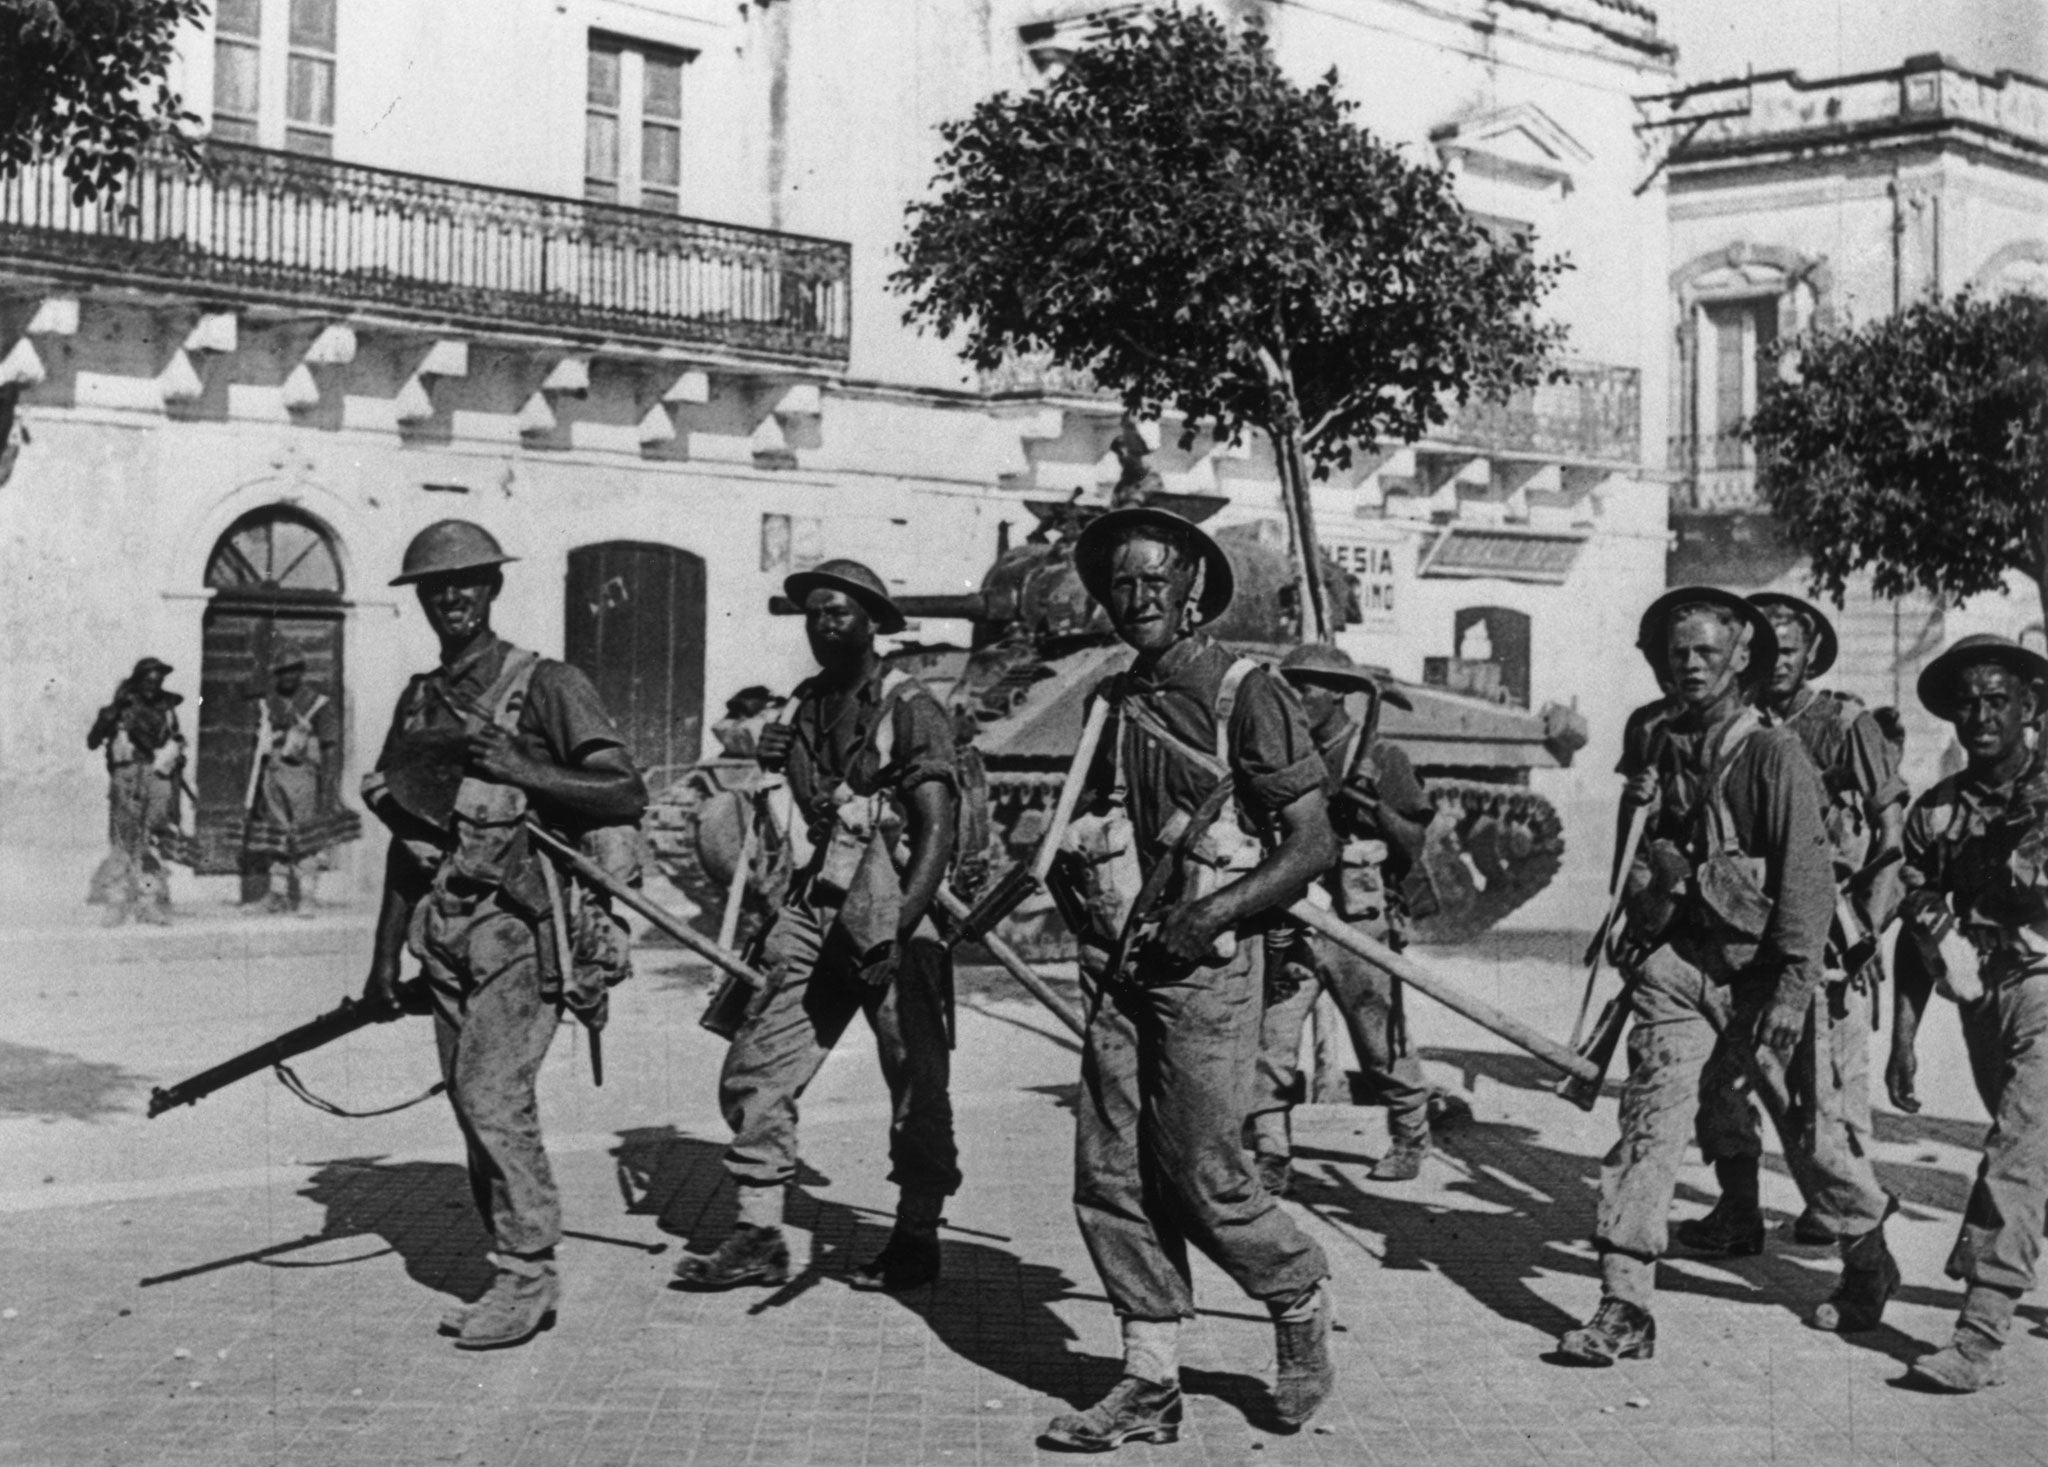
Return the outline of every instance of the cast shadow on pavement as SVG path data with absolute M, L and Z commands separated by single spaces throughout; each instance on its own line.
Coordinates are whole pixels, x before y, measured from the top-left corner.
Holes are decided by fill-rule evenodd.
M 917 1315 L 953 1353 L 1032 1392 L 1086 1405 L 1105 1393 L 1121 1373 L 1118 1360 L 1077 1351 L 1075 1333 L 1052 1306 L 1075 1293 L 1075 1282 L 1055 1267 L 1024 1261 L 998 1236 L 950 1226 L 941 1231 L 943 1274 L 937 1284 L 902 1294 L 878 1296 Z M 724 1147 L 663 1126 L 628 1129 L 613 1152 L 628 1213 L 657 1218 L 658 1226 L 704 1252 L 718 1245 L 735 1223 L 735 1204 L 722 1162 Z M 819 1198 L 806 1189 L 827 1181 L 806 1167 L 787 1198 L 786 1221 L 812 1237 L 812 1255 L 799 1274 L 752 1306 L 755 1313 L 783 1307 L 820 1285 L 846 1287 L 847 1276 L 884 1246 L 892 1220 L 886 1213 Z M 1264 1398 L 1264 1388 L 1255 1378 L 1210 1372 L 1189 1388 L 1238 1404 Z
M 370 1157 L 334 1159 L 311 1174 L 299 1194 L 327 1209 L 320 1232 L 141 1280 L 142 1287 L 165 1284 L 245 1263 L 281 1268 L 337 1267 L 396 1252 L 410 1277 L 428 1288 L 469 1300 L 482 1296 L 495 1271 L 487 1256 L 492 1244 L 478 1222 L 465 1168 L 456 1164 L 420 1162 L 387 1163 Z M 338 1259 L 294 1260 L 285 1256 L 334 1240 L 376 1237 L 384 1246 Z
M 129 1109 L 121 1100 L 125 1093 L 140 1090 L 147 1078 L 126 1071 L 123 1067 L 37 1047 L 0 1041 L 0 1117 L 33 1117 L 51 1121 L 62 1119 L 94 1121 Z
M 1297 1145 L 1293 1198 L 1346 1230 L 1363 1230 L 1386 1238 L 1380 1266 L 1390 1269 L 1434 1269 L 1501 1318 L 1553 1337 L 1583 1322 L 1547 1299 L 1534 1287 L 1538 1273 L 1579 1275 L 1587 1281 L 1584 1315 L 1589 1317 L 1597 1300 L 1598 1264 L 1587 1243 L 1595 1221 L 1599 1159 L 1542 1145 L 1535 1128 L 1507 1123 L 1471 1122 L 1438 1133 L 1438 1162 L 1460 1173 L 1443 1191 L 1475 1206 L 1446 1205 L 1441 1194 L 1409 1202 L 1398 1185 L 1360 1184 L 1367 1157 L 1348 1151 Z M 1658 1274 L 1659 1291 L 1783 1309 L 1804 1316 L 1830 1292 L 1839 1267 L 1833 1249 L 1792 1248 L 1775 1237 L 1762 1256 L 1696 1260 L 1674 1251 Z M 1435 1062 L 1515 1088 L 1550 1090 L 1553 1072 L 1531 1057 L 1431 1048 L 1423 1053 Z M 1881 1166 L 1886 1185 L 1913 1193 L 1911 1200 L 1955 1214 L 1969 1184 L 1947 1172 L 1930 1178 L 1900 1175 L 1923 1169 Z M 1844 1341 L 1906 1362 L 1926 1346 L 1890 1325 Z M 1947 1309 L 1960 1305 L 1960 1290 L 1908 1283 L 1897 1300 Z M 1715 1199 L 1681 1183 L 1676 1199 L 1703 1208 Z

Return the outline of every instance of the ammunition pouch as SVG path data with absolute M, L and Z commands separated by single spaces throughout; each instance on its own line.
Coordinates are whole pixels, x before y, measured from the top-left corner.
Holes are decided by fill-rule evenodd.
M 1723 926 L 1746 939 L 1761 939 L 1774 907 L 1762 887 L 1764 861 L 1727 850 L 1713 852 L 1701 864 L 1696 877 L 1701 908 Z
M 1078 939 L 1109 950 L 1119 943 L 1144 883 L 1134 826 L 1125 810 L 1114 805 L 1103 812 L 1077 814 L 1070 823 L 1050 875 L 1057 901 Z

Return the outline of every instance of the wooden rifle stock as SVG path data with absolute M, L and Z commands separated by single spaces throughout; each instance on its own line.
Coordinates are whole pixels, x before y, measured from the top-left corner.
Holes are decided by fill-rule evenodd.
M 353 998 L 344 998 L 334 1010 L 170 1087 L 153 1087 L 146 1115 L 152 1119 L 170 1109 L 193 1104 L 228 1085 L 330 1043 L 371 1024 L 398 1018 L 403 1010 L 374 1009 Z

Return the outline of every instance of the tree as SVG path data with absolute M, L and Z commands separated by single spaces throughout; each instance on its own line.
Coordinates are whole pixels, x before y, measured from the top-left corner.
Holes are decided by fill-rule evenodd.
M 204 17 L 208 0 L 0 0 L 0 179 L 11 177 L 34 163 L 59 156 L 77 202 L 117 191 L 145 148 L 153 139 L 166 138 L 190 158 L 193 151 L 179 124 L 194 121 L 166 80 L 179 29 Z
M 1922 302 L 1888 318 L 1843 330 L 1812 330 L 1783 342 L 1746 433 L 1757 451 L 1760 492 L 1799 548 L 1811 558 L 1813 584 L 1840 604 L 1849 575 L 1868 568 L 1879 595 L 1896 596 L 1918 589 L 1948 603 L 2003 588 L 2005 574 L 2016 570 L 2034 579 L 2048 617 L 2048 301 L 2024 294 L 1989 300 L 1965 293 L 1947 302 Z
M 1459 205 L 1443 170 L 1410 162 L 1354 124 L 1333 71 L 1306 88 L 1285 77 L 1256 26 L 1235 35 L 1206 12 L 1155 11 L 1106 21 L 1102 38 L 1075 53 L 1063 73 L 1038 90 L 985 98 L 966 119 L 945 125 L 933 199 L 916 205 L 895 286 L 911 297 L 907 320 L 948 335 L 964 327 L 963 355 L 983 371 L 1033 352 L 1090 373 L 1138 418 L 1180 413 L 1185 447 L 1205 425 L 1218 441 L 1237 442 L 1248 425 L 1266 431 L 1274 444 L 1303 578 L 1303 632 L 1327 635 L 1307 484 L 1385 438 L 1414 441 L 1475 393 L 1497 397 L 1541 381 L 1563 328 L 1537 322 L 1533 309 L 1565 265 L 1537 259 L 1523 240 L 1497 241 Z

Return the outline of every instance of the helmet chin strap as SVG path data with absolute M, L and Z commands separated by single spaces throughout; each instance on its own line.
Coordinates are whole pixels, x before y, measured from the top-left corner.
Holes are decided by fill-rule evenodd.
M 1197 556 L 1193 577 L 1187 598 L 1183 606 L 1181 618 L 1181 629 L 1183 633 L 1192 632 L 1198 624 L 1199 610 L 1206 582 L 1206 563 Z

